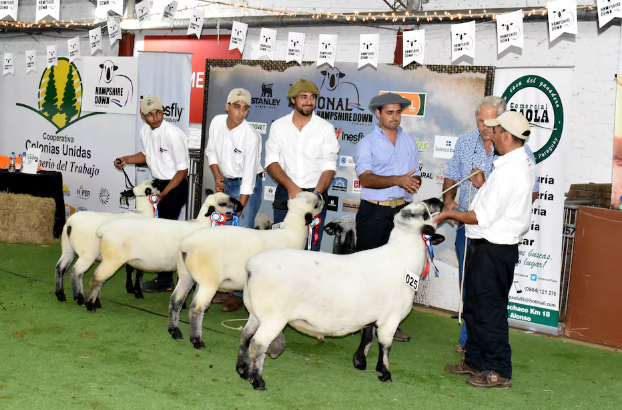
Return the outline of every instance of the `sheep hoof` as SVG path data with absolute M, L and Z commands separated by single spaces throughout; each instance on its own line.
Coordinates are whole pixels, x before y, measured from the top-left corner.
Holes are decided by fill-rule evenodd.
M 86 307 L 88 312 L 90 312 L 95 313 L 97 308 L 96 303 L 92 302 L 93 301 L 90 301 L 86 302 Z
M 135 291 L 137 292 L 133 292 L 136 299 L 144 299 L 144 297 L 142 291 Z
M 249 375 L 248 372 L 248 366 L 238 366 L 237 365 L 236 370 L 241 378 L 241 379 L 250 381 Z
M 367 369 L 366 364 L 366 357 L 365 359 L 364 355 L 362 359 L 357 358 L 357 357 L 356 353 L 355 356 L 353 358 L 353 362 L 354 368 L 356 368 L 358 370 L 364 371 Z
M 95 302 L 95 307 L 97 308 L 101 308 L 102 306 L 99 298 L 97 298 Z
M 55 293 L 58 300 L 58 301 L 63 302 L 67 301 L 66 300 L 66 297 L 64 291 L 58 291 Z
M 74 298 L 74 299 L 77 303 L 79 306 L 83 306 L 85 303 L 85 299 L 83 295 L 81 294 L 80 294 L 75 297 Z
M 191 343 L 192 342 L 195 349 L 205 349 L 205 345 L 203 341 L 199 339 L 191 339 Z
M 252 381 L 252 385 L 255 390 L 266 390 L 265 384 L 264 380 L 260 377 L 258 378 L 257 378 Z
M 391 376 L 390 372 L 383 373 L 379 372 L 377 372 L 378 377 L 381 382 L 392 382 Z
M 132 285 L 130 284 L 126 284 L 126 292 L 132 294 L 130 293 L 134 293 L 134 290 Z
M 322 344 L 326 342 L 325 341 L 324 337 L 317 337 L 318 344 Z
M 173 328 L 175 329 L 170 329 L 168 330 L 171 335 L 173 339 L 178 340 L 182 340 L 183 338 L 181 331 L 180 332 L 179 328 Z

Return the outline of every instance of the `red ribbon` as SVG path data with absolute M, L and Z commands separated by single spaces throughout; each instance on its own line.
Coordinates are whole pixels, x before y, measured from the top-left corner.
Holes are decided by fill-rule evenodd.
M 314 240 L 313 244 L 316 245 L 319 239 L 319 227 L 321 223 L 321 217 L 319 216 L 317 216 L 317 223 L 314 227 Z

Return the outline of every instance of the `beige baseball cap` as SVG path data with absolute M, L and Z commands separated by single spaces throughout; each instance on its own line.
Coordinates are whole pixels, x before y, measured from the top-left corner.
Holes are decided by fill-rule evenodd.
M 144 116 L 150 112 L 155 109 L 159 110 L 163 110 L 163 107 L 158 97 L 154 96 L 145 96 L 141 101 L 141 112 Z
M 530 124 L 523 115 L 518 112 L 511 111 L 507 111 L 495 119 L 488 119 L 484 121 L 484 124 L 489 127 L 500 125 L 511 134 L 520 139 L 527 140 L 530 134 Z
M 251 96 L 250 92 L 242 88 L 234 88 L 229 94 L 227 99 L 227 103 L 233 103 L 237 101 L 244 101 L 249 107 L 251 104 Z

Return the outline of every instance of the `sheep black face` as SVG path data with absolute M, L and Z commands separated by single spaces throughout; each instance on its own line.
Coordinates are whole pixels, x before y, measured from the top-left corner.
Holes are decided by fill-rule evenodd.
M 434 217 L 444 210 L 444 206 L 443 202 L 436 198 L 431 198 L 418 203 L 412 203 L 405 207 L 395 216 L 394 221 L 395 226 L 407 230 L 426 235 L 432 236 L 432 244 L 437 244 L 443 242 L 445 237 L 436 234 L 436 225 L 434 222 Z
M 236 199 L 228 195 L 221 192 L 216 193 L 208 196 L 199 213 L 199 215 L 204 217 L 209 218 L 212 213 L 217 212 L 223 214 L 235 212 L 236 213 L 240 212 L 243 208 L 242 204 Z
M 154 181 L 148 181 L 144 181 L 133 188 L 122 192 L 121 195 L 127 198 L 134 197 L 151 195 L 152 193 L 156 193 L 156 194 L 160 193 L 163 188 L 157 187 L 155 186 Z
M 333 254 L 350 254 L 356 252 L 356 232 L 355 215 L 347 215 L 340 218 L 336 219 L 325 225 L 324 230 L 327 234 L 335 236 L 333 243 Z

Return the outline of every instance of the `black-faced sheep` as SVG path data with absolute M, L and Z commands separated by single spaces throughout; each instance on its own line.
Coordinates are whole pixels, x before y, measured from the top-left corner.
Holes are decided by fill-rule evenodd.
M 327 234 L 334 235 L 332 254 L 350 254 L 356 252 L 356 228 L 355 215 L 347 215 L 336 219 L 325 225 L 324 230 Z

